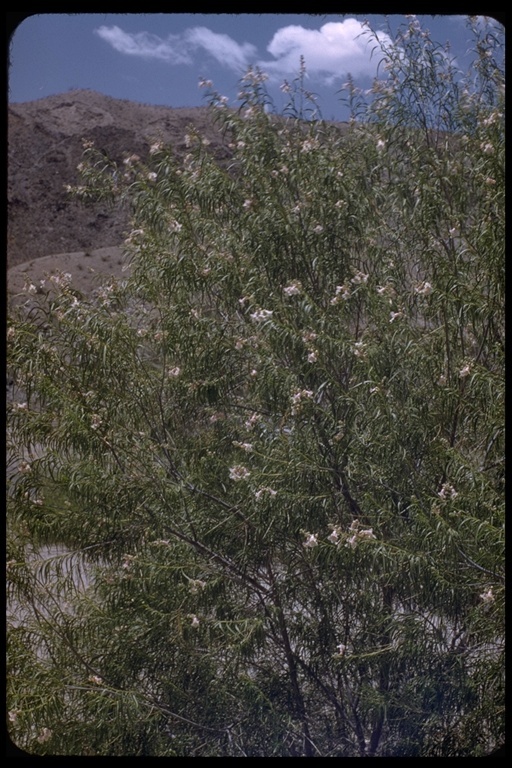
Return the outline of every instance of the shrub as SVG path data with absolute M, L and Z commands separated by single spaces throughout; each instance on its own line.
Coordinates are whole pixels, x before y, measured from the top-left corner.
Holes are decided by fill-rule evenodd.
M 219 167 L 202 138 L 190 132 L 188 155 L 179 163 L 168 146 L 153 145 L 148 165 L 132 156 L 119 168 L 87 144 L 81 195 L 130 204 L 134 225 L 125 247 L 133 269 L 125 281 L 106 284 L 91 298 L 73 291 L 65 275 L 53 279 L 52 293 L 31 298 L 31 311 L 10 319 L 9 366 L 26 399 L 9 409 L 9 455 L 14 469 L 9 490 L 10 653 L 8 706 L 13 740 L 33 753 L 203 756 L 475 756 L 493 748 L 503 737 L 504 167 L 503 99 L 499 33 L 473 23 L 477 56 L 464 91 L 448 58 L 412 18 L 382 55 L 388 79 L 376 81 L 367 102 L 351 81 L 346 95 L 355 113 L 346 131 L 308 116 L 301 69 L 284 117 L 272 113 L 263 73 L 250 69 L 242 83 L 242 108 L 232 111 L 211 91 L 212 115 L 220 123 L 233 155 L 229 170 Z

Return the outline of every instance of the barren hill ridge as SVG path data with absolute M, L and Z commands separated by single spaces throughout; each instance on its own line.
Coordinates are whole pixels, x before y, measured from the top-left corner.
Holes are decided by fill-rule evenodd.
M 178 155 L 185 152 L 184 137 L 190 124 L 209 138 L 220 159 L 228 154 L 222 138 L 208 114 L 207 107 L 181 108 L 148 105 L 112 98 L 90 90 L 76 90 L 35 101 L 8 105 L 8 267 L 14 266 L 53 254 L 117 246 L 124 238 L 128 223 L 126 215 L 116 211 L 85 207 L 69 198 L 64 185 L 78 183 L 77 165 L 83 152 L 82 138 L 92 139 L 99 148 L 119 162 L 130 152 L 145 158 L 152 141 L 160 140 L 171 143 Z

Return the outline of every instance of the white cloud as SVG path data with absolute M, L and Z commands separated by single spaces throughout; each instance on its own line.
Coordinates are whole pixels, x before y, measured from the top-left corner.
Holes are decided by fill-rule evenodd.
M 192 64 L 192 59 L 180 37 L 169 35 L 166 40 L 147 32 L 131 33 L 125 32 L 117 26 L 108 27 L 102 26 L 94 31 L 117 51 L 124 54 L 146 58 L 152 58 L 166 61 L 172 64 Z
M 236 71 L 244 72 L 251 62 L 251 57 L 254 57 L 257 51 L 256 47 L 249 43 L 239 44 L 226 34 L 215 33 L 205 27 L 197 27 L 186 30 L 184 36 L 189 43 L 194 46 L 205 50 L 210 54 L 220 63 Z
M 379 55 L 371 56 L 375 41 L 371 45 L 363 22 L 350 17 L 342 21 L 325 23 L 318 29 L 306 28 L 299 25 L 290 25 L 277 30 L 267 47 L 273 59 L 256 61 L 257 47 L 249 42 L 239 43 L 227 34 L 217 33 L 204 26 L 191 27 L 176 35 L 168 35 L 165 39 L 147 32 L 127 33 L 117 26 L 97 28 L 96 33 L 117 51 L 126 55 L 157 59 L 170 63 L 192 65 L 198 51 L 206 52 L 219 63 L 240 75 L 244 73 L 250 64 L 256 64 L 273 79 L 298 75 L 300 56 L 304 57 L 308 76 L 313 79 L 320 79 L 329 84 L 337 78 L 345 78 L 348 72 L 356 76 L 375 76 Z M 388 34 L 378 33 L 383 41 L 389 42 Z
M 371 55 L 375 42 L 371 46 L 363 23 L 352 17 L 341 22 L 328 22 L 316 30 L 296 25 L 284 27 L 278 30 L 267 47 L 268 52 L 275 57 L 274 61 L 259 61 L 261 69 L 276 76 L 284 76 L 298 73 L 300 56 L 304 56 L 307 73 L 311 77 L 320 77 L 327 82 L 332 82 L 335 77 L 345 77 L 348 72 L 356 76 L 360 75 L 375 76 L 379 57 Z M 379 39 L 389 42 L 388 34 L 379 33 Z
M 128 55 L 162 60 L 172 64 L 193 64 L 193 53 L 198 49 L 202 49 L 211 55 L 221 64 L 241 74 L 246 70 L 250 62 L 250 58 L 255 56 L 257 50 L 255 46 L 249 43 L 240 44 L 227 35 L 216 33 L 205 27 L 195 27 L 185 30 L 182 35 L 170 35 L 164 39 L 148 32 L 128 33 L 116 26 L 108 27 L 102 26 L 95 31 L 98 35 L 120 53 Z

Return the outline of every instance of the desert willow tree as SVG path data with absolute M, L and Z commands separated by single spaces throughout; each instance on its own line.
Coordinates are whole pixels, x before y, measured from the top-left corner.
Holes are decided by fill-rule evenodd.
M 131 205 L 134 228 L 126 243 L 131 269 L 125 281 L 103 284 L 93 297 L 81 296 L 62 274 L 43 286 L 27 286 L 29 304 L 8 324 L 9 364 L 23 397 L 9 407 L 10 481 L 8 523 L 9 626 L 8 714 L 12 740 L 32 753 L 197 756 L 466 756 L 485 754 L 503 738 L 503 536 L 504 154 L 502 44 L 499 29 L 474 20 L 475 62 L 465 81 L 413 17 L 386 49 L 372 36 L 386 72 L 366 97 L 349 81 L 345 91 L 354 114 L 345 131 L 307 114 L 303 78 L 282 85 L 290 100 L 284 117 L 272 116 L 263 73 L 251 69 L 243 80 L 238 112 L 210 89 L 212 111 L 233 154 L 229 169 L 219 166 L 202 137 L 190 130 L 188 154 L 178 163 L 171 148 L 154 142 L 147 164 L 132 155 L 118 168 L 86 141 L 82 195 Z

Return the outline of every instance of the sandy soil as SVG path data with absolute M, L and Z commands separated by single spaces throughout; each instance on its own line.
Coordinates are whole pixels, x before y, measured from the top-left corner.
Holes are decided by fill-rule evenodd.
M 23 287 L 31 283 L 39 288 L 41 281 L 47 279 L 53 274 L 60 272 L 71 274 L 71 284 L 74 288 L 87 295 L 100 284 L 105 277 L 112 276 L 119 278 L 126 275 L 128 268 L 122 246 L 102 248 L 50 255 L 32 260 L 10 268 L 7 273 L 7 292 L 8 302 L 17 304 L 25 302 L 27 295 Z

